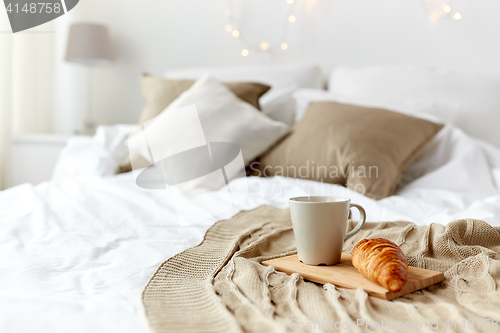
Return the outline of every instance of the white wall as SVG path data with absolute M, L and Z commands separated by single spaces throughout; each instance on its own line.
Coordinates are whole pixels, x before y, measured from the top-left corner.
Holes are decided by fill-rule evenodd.
M 54 56 L 53 51 L 57 36 L 53 31 L 53 21 L 30 30 L 12 34 L 9 20 L 6 11 L 0 8 L 0 191 L 4 186 L 4 177 L 8 146 L 11 134 L 26 132 L 48 132 L 52 131 L 53 97 L 53 72 Z
M 238 39 L 225 32 L 227 3 L 234 4 L 234 13 L 241 15 L 242 33 L 254 42 L 279 40 L 288 4 L 282 0 L 122 0 L 83 0 L 70 13 L 56 21 L 58 41 L 55 78 L 56 86 L 54 129 L 58 132 L 70 132 L 78 127 L 79 115 L 85 111 L 85 69 L 63 62 L 63 58 L 67 28 L 73 21 L 92 21 L 109 25 L 117 57 L 111 67 L 95 69 L 93 81 L 93 105 L 99 123 L 137 122 L 142 105 L 138 77 L 144 71 L 159 75 L 169 69 L 194 66 L 215 66 L 315 62 L 321 65 L 326 75 L 336 65 L 410 64 L 442 66 L 456 68 L 500 68 L 500 0 L 444 0 L 462 14 L 462 19 L 431 22 L 425 7 L 436 0 L 370 0 L 296 0 L 295 14 L 297 21 L 290 26 L 287 51 L 276 49 L 263 53 L 251 51 L 249 57 L 242 57 L 240 53 L 243 47 Z

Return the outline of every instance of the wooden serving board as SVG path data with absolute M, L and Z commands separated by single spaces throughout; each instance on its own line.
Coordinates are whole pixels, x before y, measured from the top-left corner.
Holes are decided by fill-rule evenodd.
M 278 270 L 288 274 L 297 273 L 307 280 L 322 284 L 330 283 L 342 288 L 353 289 L 361 288 L 371 296 L 387 300 L 391 300 L 412 292 L 443 281 L 444 277 L 444 273 L 413 267 L 409 267 L 408 272 L 408 281 L 400 292 L 392 292 L 367 278 L 352 265 L 351 259 L 351 255 L 346 254 L 342 254 L 340 263 L 332 266 L 317 266 L 307 265 L 300 262 L 297 255 L 293 255 L 265 261 L 261 264 L 268 266 L 273 266 Z

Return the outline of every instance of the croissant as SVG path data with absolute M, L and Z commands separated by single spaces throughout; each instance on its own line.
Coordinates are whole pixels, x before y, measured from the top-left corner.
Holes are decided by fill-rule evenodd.
M 386 239 L 380 238 L 374 239 L 363 239 L 352 249 L 352 263 L 360 272 L 371 280 L 378 283 L 392 292 L 396 292 L 400 291 L 407 281 L 408 269 L 408 264 L 406 256 L 396 244 Z

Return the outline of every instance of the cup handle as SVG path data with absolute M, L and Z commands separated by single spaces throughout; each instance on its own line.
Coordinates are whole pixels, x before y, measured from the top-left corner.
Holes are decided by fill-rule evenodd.
M 356 207 L 359 211 L 360 215 L 360 219 L 358 222 L 358 223 L 354 229 L 345 235 L 345 240 L 351 237 L 360 231 L 363 226 L 365 223 L 366 217 L 366 213 L 363 207 L 357 204 L 351 203 L 350 206 L 349 210 L 353 208 L 351 207 Z

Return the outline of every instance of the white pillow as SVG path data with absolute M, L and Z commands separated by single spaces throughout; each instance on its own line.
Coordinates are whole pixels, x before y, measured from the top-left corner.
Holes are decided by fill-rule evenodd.
M 293 97 L 293 93 L 298 89 L 294 86 L 290 86 L 283 88 L 279 89 L 275 89 L 273 92 L 264 94 L 260 99 L 260 105 L 262 112 L 272 119 L 282 122 L 288 125 L 292 125 L 295 120 L 295 103 Z
M 320 69 L 317 65 L 307 64 L 297 64 L 293 65 L 269 66 L 234 67 L 196 68 L 181 69 L 169 71 L 165 73 L 165 77 L 173 79 L 198 79 L 207 73 L 216 78 L 223 81 L 248 82 L 256 82 L 268 85 L 272 88 L 260 98 L 260 105 L 263 112 L 273 119 L 291 125 L 293 122 L 295 112 L 293 99 L 291 95 L 294 90 L 301 88 L 308 88 L 321 89 L 324 85 L 324 80 Z
M 161 158 L 165 158 L 178 152 L 202 145 L 206 142 L 229 142 L 238 145 L 242 152 L 245 165 L 247 165 L 265 151 L 286 134 L 289 128 L 286 124 L 272 120 L 251 105 L 242 101 L 222 83 L 209 75 L 205 75 L 183 93 L 155 118 L 145 124 L 148 135 L 148 140 L 152 141 L 151 137 L 158 138 L 164 138 L 155 149 L 162 152 Z M 144 139 L 139 135 L 132 135 L 129 139 L 129 148 L 141 147 Z M 196 106 L 198 117 L 185 107 Z M 148 152 L 138 149 L 142 156 L 149 160 Z M 153 149 L 153 142 L 149 143 Z
M 296 104 L 296 108 L 295 121 L 300 121 L 305 114 L 310 103 L 318 101 L 336 101 L 344 104 L 348 104 L 386 109 L 437 122 L 454 123 L 458 116 L 459 112 L 459 107 L 458 103 L 446 102 L 405 100 L 396 99 L 369 97 L 358 97 L 348 96 L 332 93 L 328 91 L 315 89 L 300 89 L 293 94 Z
M 332 72 L 329 81 L 329 91 L 335 94 L 358 98 L 406 99 L 424 102 L 449 102 L 458 103 L 461 111 L 455 123 L 470 134 L 488 141 L 500 148 L 500 133 L 497 126 L 500 122 L 500 73 L 496 71 L 482 71 L 454 70 L 405 66 L 382 66 L 378 67 L 363 67 L 359 68 L 339 67 Z

